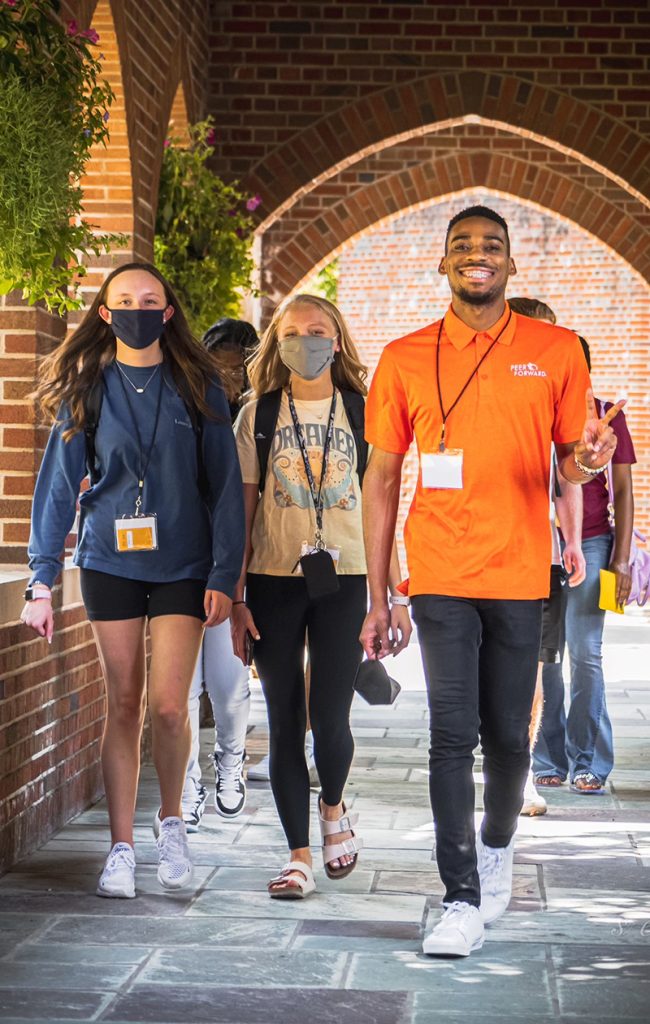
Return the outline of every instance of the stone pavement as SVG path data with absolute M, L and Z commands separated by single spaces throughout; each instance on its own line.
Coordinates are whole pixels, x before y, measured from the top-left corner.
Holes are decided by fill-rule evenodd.
M 193 887 L 179 894 L 162 894 L 156 880 L 156 853 L 150 825 L 157 801 L 152 769 L 144 770 L 137 815 L 138 899 L 111 902 L 92 895 L 107 849 L 107 818 L 103 802 L 81 815 L 0 881 L 0 1021 L 85 1021 L 236 1024 L 397 1024 L 589 1021 L 647 1021 L 650 1017 L 650 630 L 648 617 L 628 617 L 607 624 L 606 668 L 617 749 L 617 766 L 605 798 L 573 796 L 566 787 L 550 794 L 546 817 L 521 820 L 516 858 L 514 896 L 509 913 L 491 928 L 483 949 L 465 960 L 431 960 L 420 953 L 422 928 L 439 914 L 440 884 L 431 856 L 432 832 L 428 802 L 426 709 L 416 646 L 390 666 L 405 686 L 395 707 L 371 708 L 355 700 L 353 720 L 357 751 L 346 799 L 360 813 L 364 847 L 357 870 L 341 884 L 328 881 L 319 864 L 316 894 L 304 902 L 269 901 L 264 886 L 286 858 L 268 784 L 249 782 L 247 810 L 234 822 L 225 822 L 209 809 L 199 834 L 191 839 L 196 869 Z M 248 746 L 252 762 L 267 748 L 264 706 L 256 690 Z M 203 738 L 206 755 L 211 737 L 206 729 Z

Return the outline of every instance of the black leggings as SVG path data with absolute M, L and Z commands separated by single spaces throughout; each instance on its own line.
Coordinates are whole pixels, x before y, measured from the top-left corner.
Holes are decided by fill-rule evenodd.
M 355 673 L 363 654 L 358 638 L 367 607 L 366 577 L 362 575 L 339 575 L 340 590 L 335 594 L 312 602 L 307 597 L 304 580 L 300 577 L 279 577 L 249 573 L 247 581 L 247 602 L 261 637 L 255 644 L 254 655 L 268 709 L 270 736 L 270 780 L 279 816 L 291 850 L 309 846 L 309 780 L 304 751 L 306 720 L 304 653 L 307 640 L 311 675 L 309 710 L 314 740 L 314 756 L 321 784 L 323 802 L 333 806 L 340 802 L 353 757 L 354 747 L 349 721 Z

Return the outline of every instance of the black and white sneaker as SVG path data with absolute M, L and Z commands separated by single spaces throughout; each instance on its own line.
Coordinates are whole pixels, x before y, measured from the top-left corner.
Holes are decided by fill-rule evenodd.
M 243 770 L 244 758 L 234 755 L 224 754 L 220 756 L 215 753 L 210 756 L 214 764 L 216 777 L 215 806 L 218 814 L 226 818 L 235 818 L 243 811 L 246 801 L 246 787 L 243 778 Z
M 198 832 L 207 801 L 208 791 L 202 784 L 195 792 L 193 797 L 188 800 L 183 799 L 182 804 L 182 814 L 187 834 L 193 834 Z

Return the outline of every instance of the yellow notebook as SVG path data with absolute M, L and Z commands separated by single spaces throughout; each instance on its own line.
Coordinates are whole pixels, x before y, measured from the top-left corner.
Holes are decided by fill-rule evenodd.
M 609 570 L 600 569 L 600 591 L 599 606 L 601 610 L 607 610 L 615 612 L 619 614 L 624 614 L 624 606 L 616 604 L 616 574 Z

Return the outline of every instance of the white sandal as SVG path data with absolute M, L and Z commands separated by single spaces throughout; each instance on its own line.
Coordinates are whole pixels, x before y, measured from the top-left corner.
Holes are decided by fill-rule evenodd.
M 270 880 L 268 884 L 268 892 L 271 898 L 282 899 L 302 899 L 314 892 L 316 888 L 312 869 L 309 865 L 301 861 L 291 861 L 283 868 L 278 876 Z M 289 882 L 289 875 L 295 873 L 300 876 Z
M 355 836 L 352 827 L 357 824 L 359 815 L 355 813 L 349 815 L 343 802 L 341 817 L 334 821 L 323 819 L 321 812 L 321 800 L 319 796 L 318 809 L 319 822 L 322 841 L 322 850 L 324 866 L 327 877 L 334 880 L 343 878 L 350 874 L 356 866 L 359 852 L 363 846 L 363 840 Z M 326 837 L 351 831 L 353 837 L 336 844 L 326 844 Z M 343 856 L 353 856 L 352 862 L 337 869 L 332 869 L 329 864 Z

